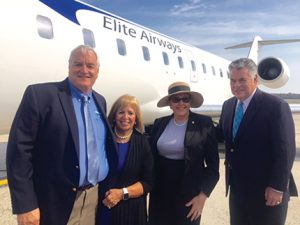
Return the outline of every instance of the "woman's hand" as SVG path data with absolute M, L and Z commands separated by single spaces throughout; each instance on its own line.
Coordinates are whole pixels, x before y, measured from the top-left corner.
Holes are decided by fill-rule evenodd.
M 110 209 L 111 208 L 118 204 L 123 198 L 123 190 L 121 189 L 112 189 L 108 190 L 105 194 L 105 198 L 102 202 L 104 205 Z
M 105 199 L 102 202 L 105 206 L 109 208 L 109 209 L 113 207 L 119 203 L 119 201 L 123 200 L 123 189 L 111 189 L 107 191 L 105 195 Z M 137 182 L 127 187 L 128 191 L 129 198 L 137 198 L 143 195 L 144 194 L 144 190 L 142 185 L 141 182 Z
M 187 216 L 187 218 L 188 218 L 192 221 L 196 220 L 201 216 L 204 205 L 207 198 L 207 197 L 202 191 L 200 194 L 196 196 L 184 206 L 188 207 L 192 207 L 191 208 Z

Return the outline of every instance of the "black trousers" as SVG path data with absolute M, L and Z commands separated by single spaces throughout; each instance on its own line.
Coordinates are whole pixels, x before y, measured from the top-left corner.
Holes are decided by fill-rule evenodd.
M 199 225 L 200 221 L 200 218 L 192 222 L 186 217 L 189 212 L 191 207 L 186 207 L 185 204 L 192 199 L 191 198 L 182 194 L 182 180 L 184 172 L 184 160 L 174 160 L 168 159 L 160 156 L 156 161 L 156 170 L 157 168 L 156 181 L 155 186 L 153 190 L 150 194 L 149 211 L 149 225 Z
M 233 225 L 284 225 L 287 215 L 288 203 L 279 205 L 274 207 L 266 206 L 263 193 L 256 193 L 259 195 L 256 197 L 242 196 L 238 194 L 233 191 L 230 191 L 229 201 L 230 217 L 230 224 Z

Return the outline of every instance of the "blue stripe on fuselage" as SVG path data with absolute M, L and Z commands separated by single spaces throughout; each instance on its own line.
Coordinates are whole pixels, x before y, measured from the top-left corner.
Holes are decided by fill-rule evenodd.
M 100 13 L 117 19 L 120 20 L 125 21 L 125 20 L 107 13 L 98 9 L 94 8 L 74 0 L 41 0 L 39 1 L 43 3 L 64 17 L 77 24 L 80 25 L 79 21 L 77 19 L 76 14 L 77 10 L 87 10 Z

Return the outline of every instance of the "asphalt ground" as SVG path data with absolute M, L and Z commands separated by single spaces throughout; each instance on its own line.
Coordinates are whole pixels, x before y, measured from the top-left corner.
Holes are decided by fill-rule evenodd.
M 224 165 L 224 154 L 220 152 L 220 179 L 213 192 L 207 200 L 202 214 L 201 225 L 229 225 L 229 219 L 228 198 L 225 197 Z M 5 141 L 6 137 L 0 139 L 0 225 L 17 225 L 16 220 L 14 215 L 12 215 L 11 208 L 10 196 L 9 191 L 7 186 L 6 173 L 5 163 L 6 153 L 6 143 Z M 295 179 L 298 190 L 300 193 L 300 114 L 293 114 L 294 118 L 296 130 L 296 142 L 297 150 L 296 157 L 292 171 Z M 286 225 L 300 225 L 300 197 L 292 197 L 289 203 L 289 207 Z
M 225 197 L 225 192 L 224 169 L 224 158 L 221 154 L 220 167 L 220 179 L 211 195 L 207 200 L 202 214 L 201 225 L 228 225 L 229 221 L 228 198 Z M 0 225 L 17 225 L 15 216 L 12 214 L 11 209 L 10 196 L 9 191 L 7 185 L 0 187 Z M 292 197 L 289 203 L 289 208 L 287 218 L 286 225 L 300 225 L 300 197 Z M 294 164 L 293 173 L 298 189 L 300 189 L 300 159 L 297 159 Z

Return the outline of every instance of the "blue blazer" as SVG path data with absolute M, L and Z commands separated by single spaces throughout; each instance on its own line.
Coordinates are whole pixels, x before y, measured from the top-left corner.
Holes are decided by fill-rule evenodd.
M 234 141 L 232 135 L 232 127 L 235 110 L 237 102 L 237 98 L 233 97 L 224 102 L 219 124 L 219 137 L 225 141 L 226 155 L 225 165 L 226 167 L 226 195 L 233 178 L 237 187 L 236 191 L 242 196 L 252 198 L 260 193 L 264 193 L 265 188 L 269 186 L 284 193 L 283 201 L 287 201 L 290 195 L 297 195 L 297 189 L 291 171 L 295 155 L 295 130 L 292 116 L 289 105 L 280 98 L 257 89 L 244 115 Z
M 79 162 L 77 154 L 79 151 L 79 136 L 75 112 L 73 106 L 68 80 L 60 82 L 30 85 L 26 90 L 12 125 L 7 148 L 7 174 L 11 194 L 13 213 L 18 214 L 32 210 L 39 207 L 41 211 L 41 225 L 49 224 L 56 225 L 63 225 L 67 223 L 70 214 L 74 203 L 79 180 Z M 104 97 L 93 91 L 94 98 L 99 111 L 103 116 L 107 131 L 106 148 L 110 169 L 109 176 L 117 169 L 117 155 L 115 142 L 113 140 L 113 135 L 106 117 L 106 102 Z

